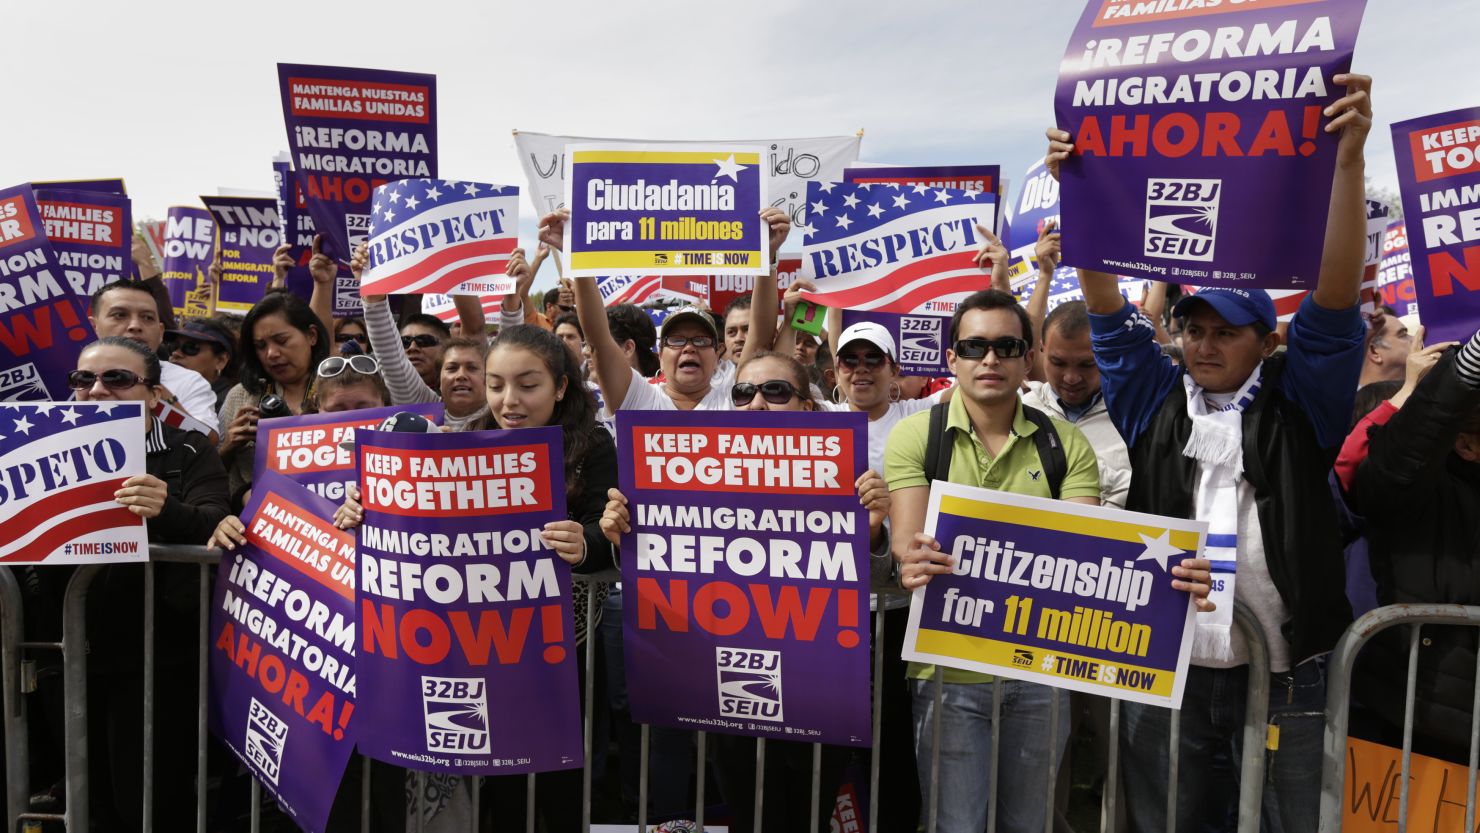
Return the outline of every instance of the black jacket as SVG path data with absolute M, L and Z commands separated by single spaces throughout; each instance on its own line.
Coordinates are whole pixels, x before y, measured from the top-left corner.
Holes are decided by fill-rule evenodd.
M 168 485 L 169 493 L 160 515 L 149 521 L 149 541 L 153 543 L 204 545 L 229 510 L 226 472 L 214 445 L 202 434 L 161 424 L 165 449 L 149 452 L 146 456 L 146 471 Z
M 596 426 L 592 431 L 594 442 L 580 460 L 566 460 L 566 466 L 579 466 L 577 494 L 567 496 L 567 518 L 582 523 L 587 547 L 585 560 L 572 569 L 580 573 L 590 573 L 610 568 L 614 563 L 610 544 L 601 531 L 599 523 L 607 501 L 608 490 L 617 486 L 617 458 L 615 444 L 608 431 Z
M 1252 404 L 1242 413 L 1244 479 L 1253 487 L 1269 573 L 1291 617 L 1281 628 L 1296 662 L 1330 651 L 1353 617 L 1344 592 L 1344 557 L 1337 516 L 1327 477 L 1339 449 L 1321 447 L 1308 417 L 1299 405 L 1281 394 L 1279 381 L 1285 367 L 1282 355 L 1264 360 L 1264 380 Z M 1129 449 L 1132 478 L 1125 509 L 1180 518 L 1193 518 L 1197 476 L 1196 461 L 1182 455 L 1192 427 L 1180 385 L 1167 396 L 1147 428 Z
M 1467 462 L 1452 451 L 1459 430 L 1480 405 L 1480 391 L 1466 386 L 1454 371 L 1456 348 L 1445 354 L 1389 423 L 1372 431 L 1368 457 L 1358 469 L 1351 495 L 1367 524 L 1371 563 L 1380 605 L 1426 602 L 1480 605 L 1480 464 Z M 1420 643 L 1416 689 L 1415 730 L 1418 735 L 1467 760 L 1477 646 L 1476 628 L 1425 626 Z M 1409 629 L 1396 626 L 1378 634 L 1361 653 L 1353 687 L 1359 700 L 1395 725 L 1401 725 L 1404 712 Z

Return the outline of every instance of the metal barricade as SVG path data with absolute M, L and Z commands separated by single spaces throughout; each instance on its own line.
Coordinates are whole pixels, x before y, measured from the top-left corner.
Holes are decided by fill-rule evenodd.
M 1339 833 L 1342 827 L 1352 675 L 1359 652 L 1376 635 L 1386 629 L 1402 625 L 1410 626 L 1399 785 L 1398 832 L 1407 833 L 1411 764 L 1418 656 L 1423 625 L 1442 625 L 1480 627 L 1480 607 L 1472 606 L 1429 604 L 1402 604 L 1377 608 L 1366 613 L 1348 628 L 1336 645 L 1328 664 L 1328 683 L 1320 812 L 1321 833 Z M 1464 830 L 1475 831 L 1477 773 L 1480 769 L 1480 683 L 1480 663 L 1477 663 L 1474 699 L 1471 709 L 1469 757 Z

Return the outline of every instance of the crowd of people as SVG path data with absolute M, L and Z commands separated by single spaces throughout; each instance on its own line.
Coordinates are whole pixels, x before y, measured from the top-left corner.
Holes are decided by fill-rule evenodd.
M 775 271 L 722 311 L 683 306 L 655 322 L 634 305 L 604 306 L 593 278 L 562 280 L 536 309 L 529 287 L 563 234 L 564 211 L 542 217 L 534 260 L 517 249 L 507 268 L 516 285 L 490 323 L 475 298 L 459 298 L 457 329 L 418 310 L 414 298 L 363 297 L 363 317 L 333 318 L 328 308 L 336 264 L 316 251 L 308 263 L 315 289 L 307 300 L 285 290 L 292 254 L 279 250 L 273 288 L 246 314 L 176 321 L 146 249 L 135 250 L 143 281 L 109 284 L 92 295 L 91 320 L 97 334 L 68 380 L 79 401 L 145 401 L 148 472 L 125 483 L 116 500 L 147 520 L 151 542 L 240 547 L 260 419 L 440 401 L 448 431 L 560 426 L 564 443 L 568 519 L 547 525 L 543 538 L 575 572 L 608 570 L 630 525 L 609 424 L 615 410 L 848 410 L 868 415 L 868 469 L 854 484 L 869 523 L 873 586 L 913 591 L 952 569 L 952 558 L 924 529 L 931 480 L 1207 522 L 1208 552 L 1175 565 L 1172 586 L 1189 594 L 1200 613 L 1180 719 L 1177 830 L 1230 829 L 1236 816 L 1250 650 L 1231 619 L 1235 600 L 1252 611 L 1269 652 L 1269 721 L 1278 728 L 1278 748 L 1267 755 L 1263 830 L 1316 830 L 1328 653 L 1358 612 L 1393 602 L 1477 602 L 1480 507 L 1480 333 L 1463 344 L 1423 345 L 1422 328 L 1357 304 L 1365 238 L 1363 149 L 1371 124 L 1370 79 L 1350 74 L 1323 127 L 1341 138 L 1319 277 L 1291 323 L 1281 325 L 1264 290 L 1152 288 L 1138 304 L 1123 297 L 1114 276 L 1081 270 L 1083 300 L 1046 308 L 1062 236 L 1050 223 L 1038 235 L 1038 287 L 1025 304 L 1008 288 L 1006 247 L 982 228 L 982 289 L 960 303 L 949 323 L 950 378 L 926 379 L 900 373 L 899 346 L 885 328 L 829 315 L 823 339 L 786 326 L 809 280 L 779 290 Z M 1050 688 L 946 668 L 937 700 L 934 668 L 901 660 L 908 596 L 877 594 L 872 615 L 884 617 L 880 830 L 916 830 L 938 794 L 938 831 L 981 833 L 993 801 L 1000 830 L 1043 830 L 1047 788 L 1071 741 L 1066 730 L 1049 746 Z M 96 829 L 133 829 L 140 819 L 138 645 L 118 623 L 138 620 L 141 602 L 139 571 L 117 567 L 100 577 L 91 613 L 92 799 Z M 595 778 L 610 780 L 632 819 L 638 792 L 638 731 L 628 717 L 620 628 L 621 586 L 575 603 L 583 693 L 586 652 L 597 652 Z M 767 753 L 764 818 L 751 817 L 756 781 L 754 740 L 722 734 L 710 744 L 712 771 L 737 831 L 803 830 L 814 812 L 827 830 L 832 805 L 811 806 L 811 745 L 774 742 Z M 1170 711 L 1125 703 L 1117 736 L 1110 736 L 1104 700 L 1075 695 L 1071 711 L 1099 750 L 1119 744 L 1126 830 L 1166 830 Z M 1454 760 L 1467 760 L 1476 649 L 1473 632 L 1431 628 L 1420 651 L 1414 748 Z M 401 769 L 374 764 L 371 830 L 405 830 L 408 807 L 421 807 L 428 830 L 467 829 L 472 782 L 432 776 L 419 803 Z M 1406 644 L 1395 635 L 1376 640 L 1355 681 L 1359 732 L 1385 742 L 1401 736 Z M 196 607 L 193 570 L 160 564 L 159 672 L 194 680 Z M 696 771 L 692 732 L 651 730 L 648 819 L 689 815 Z M 193 721 L 175 721 L 155 754 L 158 826 L 173 830 L 193 813 Z M 579 825 L 579 770 L 539 775 L 534 809 L 547 831 Z M 495 829 L 523 829 L 523 778 L 487 778 L 483 787 Z M 33 766 L 43 785 L 58 777 L 57 732 L 41 729 Z M 359 829 L 357 762 L 336 805 L 335 829 Z M 193 684 L 156 686 L 157 710 L 193 714 Z M 837 790 L 853 754 L 830 746 L 822 754 L 822 794 Z M 1072 164 L 1074 136 L 1048 131 L 1048 169 Z M 787 214 L 766 209 L 773 259 L 791 232 Z M 31 570 L 26 592 L 54 600 L 59 580 Z M 181 429 L 152 416 L 160 400 L 192 418 Z M 345 529 L 362 520 L 353 492 L 334 518 Z M 356 278 L 367 266 L 363 246 L 349 264 Z M 37 617 L 37 639 L 56 626 Z M 600 640 L 585 644 L 591 616 Z

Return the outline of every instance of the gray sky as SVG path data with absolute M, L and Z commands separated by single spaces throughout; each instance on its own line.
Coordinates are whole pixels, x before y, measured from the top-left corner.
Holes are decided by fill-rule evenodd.
M 913 0 L 903 3 L 780 0 L 755 4 L 595 0 L 472 2 L 180 2 L 115 3 L 88 0 L 75 4 L 16 3 L 7 10 L 8 47 L 0 52 L 6 132 L 0 160 L 0 187 L 31 180 L 125 176 L 137 215 L 162 218 L 166 208 L 227 187 L 271 189 L 271 157 L 287 147 L 276 78 L 277 61 L 377 67 L 437 74 L 440 170 L 446 178 L 524 185 L 510 130 L 642 138 L 750 138 L 844 134 L 865 128 L 862 159 L 908 164 L 999 163 L 1013 183 L 1043 151 L 1057 68 L 1084 0 Z M 1377 187 L 1396 188 L 1388 126 L 1395 121 L 1480 103 L 1473 79 L 1473 44 L 1480 42 L 1480 3 L 1475 0 L 1369 0 L 1354 66 L 1375 77 L 1376 128 L 1368 146 L 1368 172 Z M 526 216 L 522 226 L 531 238 L 534 218 Z

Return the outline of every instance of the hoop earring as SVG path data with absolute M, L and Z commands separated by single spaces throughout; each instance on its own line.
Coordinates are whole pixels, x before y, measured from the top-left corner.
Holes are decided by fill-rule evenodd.
M 834 404 L 841 405 L 845 403 L 846 399 L 842 394 L 841 387 L 836 385 L 832 389 L 830 396 L 830 398 Z
M 903 394 L 902 387 L 896 382 L 891 382 L 889 387 L 890 403 L 899 402 Z

